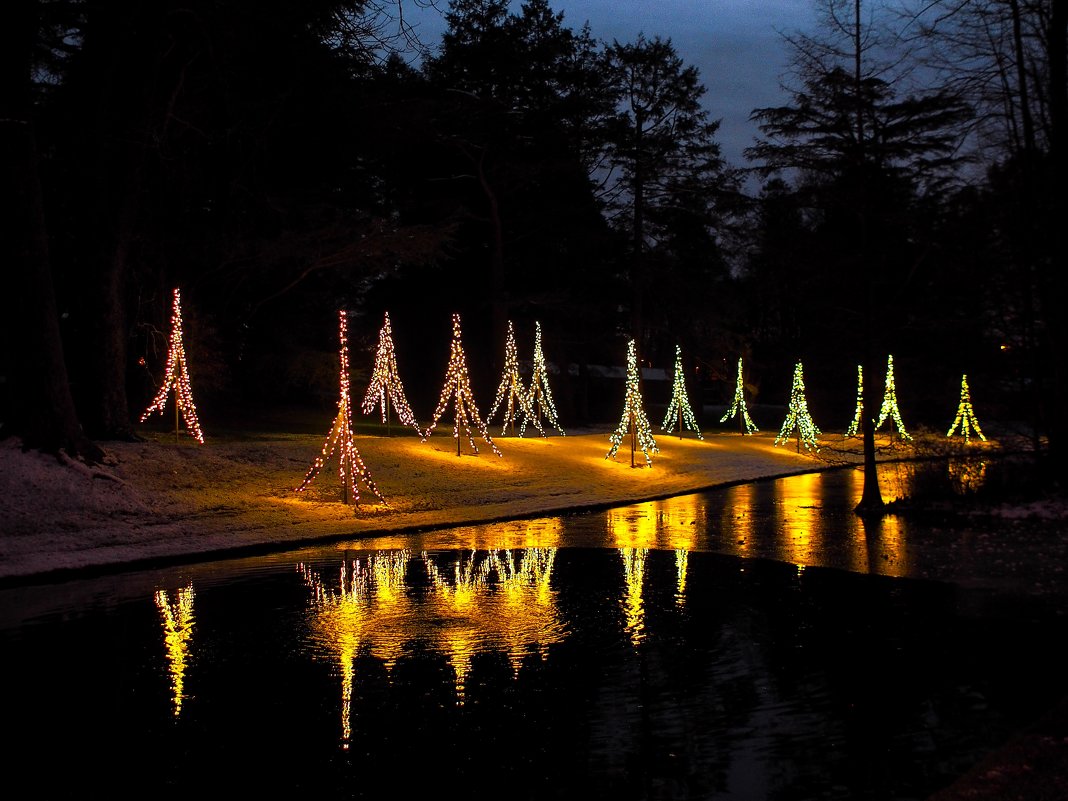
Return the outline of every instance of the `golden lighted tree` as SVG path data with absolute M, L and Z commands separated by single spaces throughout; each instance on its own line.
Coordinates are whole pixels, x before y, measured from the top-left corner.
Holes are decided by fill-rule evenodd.
M 390 403 L 403 425 L 410 425 L 422 436 L 422 431 L 411 409 L 398 370 L 388 310 L 381 328 L 374 366 L 371 379 L 362 402 L 362 410 L 364 414 L 372 414 L 376 406 L 380 408 L 382 420 L 387 426 L 387 433 L 391 433 L 390 424 Z
M 510 425 L 514 431 L 516 417 L 521 410 L 526 418 L 533 416 L 528 397 L 519 372 L 519 363 L 513 325 L 509 320 L 506 337 L 504 366 L 501 380 L 492 406 L 486 418 L 486 424 L 489 425 L 499 409 L 504 403 L 504 411 L 501 432 L 501 437 L 506 434 Z M 538 419 L 534 416 L 534 423 L 544 437 L 545 433 Z
M 628 346 L 626 377 L 626 390 L 623 412 L 619 426 L 610 437 L 612 445 L 605 458 L 613 458 L 626 437 L 630 439 L 631 467 L 635 467 L 635 454 L 639 447 L 644 454 L 647 466 L 652 466 L 652 454 L 659 452 L 644 408 L 639 385 L 639 374 L 635 341 L 630 339 Z
M 179 412 L 185 421 L 187 430 L 199 443 L 203 444 L 204 436 L 199 423 L 193 399 L 183 339 L 183 329 L 180 291 L 177 287 L 173 291 L 173 298 L 171 328 L 164 380 L 155 398 L 139 419 L 143 422 L 155 411 L 163 413 L 169 393 L 173 387 L 175 397 L 175 437 L 177 442 Z
M 541 424 L 541 417 L 545 418 L 546 423 L 556 429 L 560 435 L 566 435 L 561 426 L 548 381 L 548 371 L 542 347 L 542 338 L 540 322 L 535 322 L 535 343 L 533 355 L 533 369 L 528 398 L 529 414 L 525 412 L 520 431 L 520 437 L 524 434 L 528 421 L 532 419 L 539 431 L 545 436 L 545 431 Z
M 423 440 L 428 439 L 451 402 L 454 408 L 454 419 L 453 436 L 456 441 L 457 456 L 461 456 L 460 432 L 462 428 L 466 434 L 473 452 L 479 454 L 471 429 L 473 425 L 498 457 L 502 455 L 490 436 L 486 426 L 479 414 L 470 383 L 466 359 L 462 344 L 460 318 L 459 314 L 453 314 L 452 319 L 453 334 L 451 343 L 450 358 L 442 391 L 430 425 L 423 435 Z
M 855 411 L 854 416 L 846 432 L 846 436 L 853 437 L 859 435 L 861 428 L 863 412 L 863 399 L 864 395 L 863 372 L 863 366 L 858 364 L 857 371 L 857 391 Z
M 355 444 L 351 416 L 347 323 L 347 311 L 341 310 L 339 315 L 340 359 L 340 393 L 337 416 L 319 454 L 296 491 L 301 492 L 306 490 L 336 450 L 339 455 L 339 476 L 342 486 L 344 502 L 359 505 L 360 496 L 358 483 L 362 482 L 372 494 L 385 504 L 385 500 L 379 492 Z

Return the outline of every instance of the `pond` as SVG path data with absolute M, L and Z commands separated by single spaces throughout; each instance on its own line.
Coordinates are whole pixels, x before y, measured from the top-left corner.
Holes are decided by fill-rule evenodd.
M 915 579 L 907 541 L 924 533 L 891 517 L 867 530 L 848 512 L 859 488 L 853 470 L 752 484 L 593 513 L 436 531 L 235 560 L 7 589 L 0 593 L 7 773 L 25 775 L 37 797 L 187 797 L 191 795 L 329 793 L 331 798 L 454 797 L 665 799 L 919 799 L 944 786 L 1018 726 L 1037 715 L 1064 673 L 1063 619 L 986 613 L 960 587 Z M 886 496 L 909 474 L 897 469 L 884 474 Z

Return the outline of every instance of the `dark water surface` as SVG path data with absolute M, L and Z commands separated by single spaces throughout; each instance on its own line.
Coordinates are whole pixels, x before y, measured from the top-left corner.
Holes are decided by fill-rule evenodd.
M 583 515 L 457 529 L 238 560 L 0 591 L 0 645 L 2 649 L 5 774 L 27 778 L 34 797 L 182 798 L 219 795 L 326 798 L 919 799 L 944 786 L 1019 726 L 1038 715 L 1063 676 L 1063 618 L 994 613 L 958 587 L 913 579 L 907 540 L 923 534 L 894 519 L 866 530 L 849 512 L 857 481 L 847 472 L 786 479 Z M 889 497 L 901 472 L 887 475 Z

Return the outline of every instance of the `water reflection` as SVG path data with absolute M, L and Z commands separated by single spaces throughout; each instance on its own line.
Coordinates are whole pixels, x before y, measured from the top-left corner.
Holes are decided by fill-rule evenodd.
M 504 652 L 517 675 L 524 658 L 533 653 L 544 659 L 549 646 L 563 640 L 565 633 L 550 580 L 557 549 L 538 547 L 440 554 L 422 553 L 417 560 L 409 550 L 371 553 L 342 563 L 336 582 L 327 580 L 321 572 L 303 563 L 297 567 L 313 594 L 307 614 L 311 643 L 337 660 L 342 682 L 342 742 L 351 740 L 351 705 L 356 657 L 367 656 L 380 660 L 389 674 L 408 648 L 417 642 L 445 655 L 454 672 L 457 701 L 462 705 L 473 656 L 488 651 Z M 412 569 L 422 569 L 426 581 L 407 580 Z
M 193 607 L 194 591 L 192 583 L 175 591 L 173 600 L 166 590 L 159 590 L 155 593 L 154 600 L 161 617 L 171 690 L 173 713 L 175 717 L 180 715 L 185 697 L 185 679 L 194 625 Z

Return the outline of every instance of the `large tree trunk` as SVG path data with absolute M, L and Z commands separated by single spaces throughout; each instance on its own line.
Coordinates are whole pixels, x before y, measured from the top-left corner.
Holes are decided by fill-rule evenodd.
M 0 40 L 0 187 L 5 188 L 10 205 L 6 212 L 1 257 L 8 265 L 9 284 L 1 294 L 6 300 L 3 312 L 5 361 L 11 372 L 11 431 L 22 436 L 26 445 L 55 453 L 61 450 L 96 462 L 104 453 L 86 437 L 79 424 L 68 381 L 51 273 L 32 116 L 30 85 L 32 50 L 37 31 L 36 2 L 26 0 L 9 4 L 0 28 L 4 33 Z

